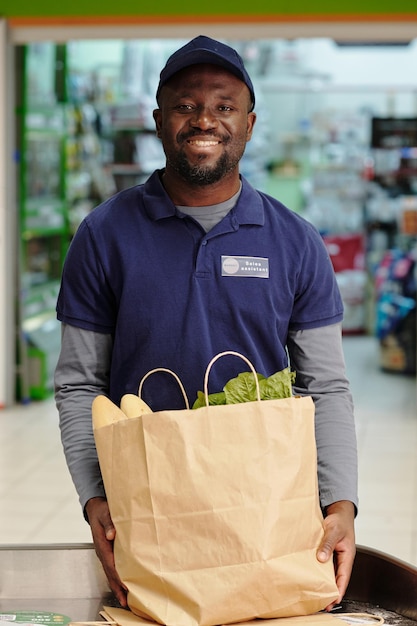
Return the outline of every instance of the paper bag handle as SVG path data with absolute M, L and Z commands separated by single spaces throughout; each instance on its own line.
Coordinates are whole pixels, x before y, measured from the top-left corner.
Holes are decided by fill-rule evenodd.
M 189 401 L 184 387 L 180 379 L 176 373 L 171 370 L 167 368 L 160 367 L 151 370 L 146 373 L 141 380 L 139 385 L 138 392 L 139 399 L 141 396 L 143 384 L 148 377 L 154 373 L 159 372 L 165 372 L 170 374 L 174 377 L 178 384 L 182 393 L 185 403 L 186 409 L 190 409 Z
M 257 399 L 259 401 L 261 401 L 260 392 L 259 382 L 257 374 L 255 369 L 251 362 L 243 355 L 237 352 L 233 351 L 227 351 L 216 354 L 209 363 L 206 370 L 204 380 L 204 393 L 206 402 L 206 406 L 209 406 L 208 391 L 208 379 L 211 368 L 216 361 L 223 356 L 230 355 L 239 357 L 245 361 L 250 368 L 254 376 L 255 380 Z

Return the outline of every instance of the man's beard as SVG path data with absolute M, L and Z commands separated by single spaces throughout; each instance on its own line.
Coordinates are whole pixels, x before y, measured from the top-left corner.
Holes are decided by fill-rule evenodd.
M 188 183 L 195 186 L 208 186 L 218 182 L 228 173 L 234 169 L 238 164 L 244 152 L 244 146 L 238 153 L 231 155 L 224 152 L 213 166 L 209 166 L 205 165 L 205 158 L 202 157 L 201 162 L 195 165 L 191 165 L 184 153 L 180 151 L 176 154 L 174 159 L 170 158 L 168 160 L 171 167 Z

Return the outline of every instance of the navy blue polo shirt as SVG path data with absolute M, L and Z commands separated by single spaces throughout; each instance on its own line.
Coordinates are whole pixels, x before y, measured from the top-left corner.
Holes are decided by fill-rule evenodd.
M 257 371 L 267 376 L 287 366 L 286 341 L 289 330 L 316 328 L 341 321 L 343 308 L 330 259 L 320 236 L 312 225 L 271 197 L 255 190 L 243 178 L 241 194 L 235 207 L 207 234 L 193 218 L 178 212 L 160 182 L 160 172 L 155 172 L 145 184 L 120 192 L 90 213 L 81 224 L 71 244 L 64 267 L 57 307 L 58 319 L 65 323 L 96 332 L 112 334 L 114 342 L 110 375 L 110 396 L 117 405 L 124 393 L 137 393 L 140 380 L 151 369 L 161 367 L 172 369 L 183 381 L 191 405 L 202 388 L 206 366 L 215 354 L 228 350 L 238 351 L 251 360 Z M 177 383 L 167 373 L 157 373 L 148 378 L 144 385 L 142 397 L 155 410 L 184 407 L 184 402 Z M 227 356 L 215 363 L 209 379 L 209 392 L 220 391 L 229 379 L 248 369 L 244 362 L 234 356 Z

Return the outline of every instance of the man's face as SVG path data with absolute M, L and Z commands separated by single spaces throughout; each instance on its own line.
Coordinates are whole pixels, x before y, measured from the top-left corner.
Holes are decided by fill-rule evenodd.
M 245 84 L 232 74 L 213 64 L 191 66 L 177 73 L 163 86 L 160 96 L 160 108 L 154 111 L 157 132 L 162 141 L 167 161 L 167 169 L 172 170 L 188 183 L 197 186 L 213 185 L 236 168 L 244 152 L 246 143 L 251 137 L 256 115 L 249 112 L 251 106 L 249 90 Z

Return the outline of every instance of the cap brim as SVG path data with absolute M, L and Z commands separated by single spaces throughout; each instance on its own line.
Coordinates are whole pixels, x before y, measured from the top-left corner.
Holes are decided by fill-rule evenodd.
M 228 61 L 221 55 L 209 50 L 201 49 L 197 51 L 194 49 L 188 53 L 184 54 L 178 59 L 174 59 L 162 70 L 156 96 L 158 98 L 162 87 L 176 74 L 182 70 L 193 65 L 204 64 L 213 64 L 223 68 L 233 74 L 247 86 L 253 103 L 255 102 L 254 90 L 248 85 L 249 77 L 241 70 L 232 63 Z

